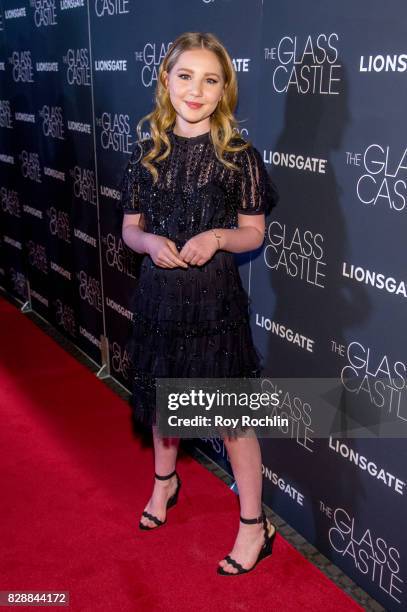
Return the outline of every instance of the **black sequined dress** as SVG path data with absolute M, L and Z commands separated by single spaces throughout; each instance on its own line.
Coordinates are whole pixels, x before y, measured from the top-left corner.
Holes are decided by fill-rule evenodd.
M 202 266 L 167 269 L 156 266 L 148 255 L 144 255 L 134 297 L 133 333 L 129 345 L 132 369 L 132 396 L 131 401 L 136 419 L 149 426 L 155 422 L 155 378 L 258 377 L 260 373 L 260 358 L 253 344 L 248 315 L 248 297 L 243 287 L 233 253 L 218 250 L 211 260 Z M 230 170 L 217 160 L 209 132 L 195 137 L 183 137 L 176 135 L 170 130 L 171 153 L 164 161 L 154 162 L 159 172 L 159 183 L 153 186 L 151 173 L 138 162 L 152 144 L 151 139 L 138 142 L 134 149 L 124 174 L 120 207 L 125 214 L 143 213 L 144 231 L 168 237 L 181 249 L 188 239 L 211 228 L 237 228 L 237 214 L 262 214 L 270 209 L 275 197 L 274 187 L 258 151 L 253 146 L 241 152 L 225 153 L 226 157 L 242 168 L 242 173 Z

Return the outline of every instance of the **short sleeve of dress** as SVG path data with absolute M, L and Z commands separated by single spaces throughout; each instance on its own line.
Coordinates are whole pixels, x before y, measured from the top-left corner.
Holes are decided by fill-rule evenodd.
M 143 167 L 140 162 L 143 155 L 143 150 L 141 145 L 138 141 L 134 147 L 124 171 L 121 182 L 120 190 L 121 196 L 118 205 L 119 210 L 125 214 L 137 214 L 141 213 L 140 206 L 140 184 Z
M 237 191 L 239 200 L 236 204 L 238 214 L 269 214 L 276 205 L 279 199 L 278 193 L 275 185 L 268 173 L 265 165 L 258 150 L 255 147 L 251 146 L 243 151 L 241 160 L 242 173 L 239 177 L 240 186 Z

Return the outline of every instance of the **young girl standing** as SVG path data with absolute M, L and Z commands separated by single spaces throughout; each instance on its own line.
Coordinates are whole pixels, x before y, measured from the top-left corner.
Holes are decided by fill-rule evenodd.
M 155 418 L 155 378 L 247 378 L 260 376 L 259 358 L 252 341 L 248 315 L 248 298 L 243 288 L 233 254 L 251 251 L 263 245 L 265 229 L 265 214 L 270 208 L 275 192 L 259 153 L 251 144 L 236 136 L 237 123 L 233 115 L 237 100 L 237 81 L 233 65 L 227 51 L 214 35 L 193 32 L 181 34 L 172 44 L 159 69 L 154 110 L 138 123 L 138 133 L 144 120 L 149 119 L 151 138 L 137 142 L 124 175 L 121 205 L 124 214 L 122 232 L 127 247 L 144 256 L 136 290 L 131 353 L 134 372 L 132 403 L 136 418 L 152 427 L 155 459 L 155 482 L 152 495 L 141 516 L 140 529 L 155 529 L 166 522 L 166 511 L 177 502 L 181 482 L 175 469 L 179 439 L 163 439 L 158 434 Z M 260 447 L 256 436 L 224 439 L 238 489 L 241 513 L 239 527 L 233 550 L 218 564 L 218 574 L 227 575 L 246 573 L 271 552 L 276 530 L 264 515 L 261 502 L 262 479 Z

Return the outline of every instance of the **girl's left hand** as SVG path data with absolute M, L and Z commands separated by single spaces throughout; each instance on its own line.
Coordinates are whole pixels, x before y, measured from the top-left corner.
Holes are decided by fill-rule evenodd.
M 190 238 L 183 247 L 178 255 L 187 263 L 193 265 L 202 266 L 209 260 L 210 260 L 218 249 L 218 240 L 212 231 L 208 230 Z

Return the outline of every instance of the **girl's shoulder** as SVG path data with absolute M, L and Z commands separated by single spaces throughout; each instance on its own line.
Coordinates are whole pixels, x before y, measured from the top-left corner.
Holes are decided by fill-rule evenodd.
M 240 166 L 244 166 L 251 162 L 255 161 L 259 162 L 260 154 L 258 150 L 253 144 L 251 140 L 245 140 L 241 135 L 236 135 L 229 141 L 229 145 L 238 149 L 229 153 L 232 162 Z M 248 145 L 243 148 L 239 148 L 243 145 Z
M 149 137 L 144 137 L 146 138 L 136 140 L 133 144 L 131 149 L 130 156 L 127 167 L 127 170 L 135 174 L 135 170 L 139 173 L 143 173 L 144 168 L 141 162 L 142 158 L 147 154 L 154 144 L 153 139 Z
M 240 146 L 246 143 L 247 142 L 241 135 L 237 134 L 236 133 L 229 141 L 229 145 L 236 147 Z
M 246 151 L 251 151 L 255 150 L 255 148 L 251 140 L 243 138 L 241 135 L 237 134 L 231 138 L 229 142 L 229 145 L 233 147 L 241 147 L 241 146 L 246 144 L 248 146 L 237 152 L 242 153 Z
M 134 148 L 140 152 L 144 155 L 154 146 L 154 142 L 152 137 L 148 136 L 144 136 L 146 137 L 137 140 L 134 145 Z

